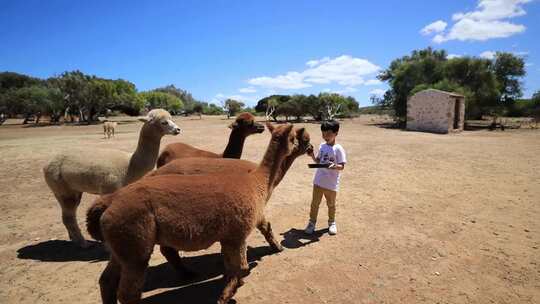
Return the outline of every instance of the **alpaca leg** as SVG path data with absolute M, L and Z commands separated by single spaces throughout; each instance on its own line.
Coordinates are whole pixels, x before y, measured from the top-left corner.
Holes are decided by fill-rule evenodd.
M 117 292 L 120 278 L 120 274 L 121 268 L 117 261 L 111 255 L 111 258 L 105 269 L 101 275 L 99 281 L 100 288 L 102 301 L 103 304 L 117 304 Z
M 270 246 L 275 252 L 279 252 L 283 251 L 283 247 L 277 241 L 272 231 L 270 222 L 269 222 L 264 219 L 256 226 L 263 235 Z
M 162 254 L 167 260 L 169 264 L 171 264 L 178 274 L 182 274 L 184 276 L 191 277 L 195 276 L 195 273 L 188 269 L 187 269 L 183 263 L 179 253 L 176 249 L 170 247 L 164 246 L 160 246 L 160 250 Z
M 77 223 L 76 214 L 82 195 L 83 194 L 79 192 L 75 192 L 68 195 L 55 195 L 61 206 L 62 210 L 62 220 L 64 225 L 68 231 L 69 236 L 71 240 L 78 244 L 81 248 L 87 248 L 89 245 L 84 238 Z
M 218 304 L 226 304 L 235 294 L 238 288 L 244 284 L 243 278 L 249 273 L 249 267 L 247 261 L 246 244 L 244 239 L 240 244 L 230 244 L 222 243 L 222 251 L 224 255 L 225 273 L 224 277 L 225 281 L 225 286 L 219 299 L 218 300 Z
M 118 292 L 118 299 L 121 304 L 136 304 L 140 303 L 144 281 L 145 271 L 148 265 L 148 258 L 146 261 L 134 263 L 133 262 L 122 264 Z

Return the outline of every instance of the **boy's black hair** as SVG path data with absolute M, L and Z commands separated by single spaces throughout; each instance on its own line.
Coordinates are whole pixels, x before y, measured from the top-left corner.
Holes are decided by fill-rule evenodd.
M 334 120 L 330 120 L 328 121 L 324 121 L 321 125 L 321 131 L 327 131 L 331 130 L 332 132 L 336 133 L 339 131 L 340 125 L 338 121 Z

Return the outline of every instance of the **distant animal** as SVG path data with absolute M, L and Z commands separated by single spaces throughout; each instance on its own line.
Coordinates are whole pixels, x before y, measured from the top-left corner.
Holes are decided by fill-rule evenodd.
M 137 148 L 133 154 L 118 150 L 110 149 L 101 149 L 90 147 L 74 148 L 58 154 L 44 166 L 43 170 L 46 183 L 54 194 L 62 209 L 62 220 L 68 232 L 70 239 L 82 247 L 87 247 L 88 244 L 82 235 L 76 220 L 76 213 L 83 193 L 100 194 L 111 193 L 123 186 L 128 184 L 140 178 L 154 168 L 158 155 L 161 137 L 167 134 L 178 135 L 181 129 L 172 121 L 171 115 L 167 111 L 160 109 L 156 109 L 149 112 L 146 117 L 139 119 L 144 122 L 141 129 Z
M 282 125 L 277 127 L 269 126 L 272 136 L 264 157 L 260 164 L 252 171 L 248 173 L 189 175 L 171 174 L 167 175 L 149 176 L 120 189 L 112 194 L 99 197 L 96 204 L 109 205 L 102 215 L 89 218 L 89 231 L 94 238 L 103 239 L 111 252 L 110 260 L 99 281 L 103 303 L 116 303 L 117 299 L 122 303 L 139 303 L 144 280 L 144 274 L 155 244 L 185 251 L 197 251 L 207 248 L 217 241 L 221 243 L 225 267 L 225 287 L 218 301 L 221 304 L 227 303 L 244 283 L 243 278 L 249 272 L 246 254 L 246 239 L 255 227 L 259 228 L 270 243 L 279 245 L 272 232 L 269 223 L 264 216 L 264 207 L 270 198 L 280 174 L 285 174 L 281 170 L 284 161 L 293 151 L 294 147 L 299 145 L 297 134 L 309 139 L 309 135 L 305 130 L 295 131 L 292 125 Z
M 234 158 L 239 159 L 242 153 L 245 140 L 250 134 L 261 133 L 264 131 L 264 125 L 259 123 L 255 122 L 255 117 L 248 112 L 239 114 L 234 122 L 229 127 L 231 131 L 228 143 L 223 153 L 219 154 L 199 149 L 184 143 L 173 143 L 166 146 L 160 154 L 158 158 L 157 165 L 158 168 L 170 162 L 175 159 L 191 157 L 222 158 Z
M 115 122 L 105 121 L 103 124 L 104 137 L 108 138 L 108 140 L 111 136 L 114 137 L 115 135 L 115 130 L 117 126 L 117 122 Z

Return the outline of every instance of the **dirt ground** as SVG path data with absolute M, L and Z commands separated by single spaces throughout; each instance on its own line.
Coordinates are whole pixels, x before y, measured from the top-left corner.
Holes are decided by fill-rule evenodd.
M 326 228 L 326 206 L 321 205 L 317 234 L 309 238 L 302 233 L 308 218 L 313 170 L 307 168 L 308 157 L 299 157 L 274 193 L 266 209 L 267 216 L 286 249 L 280 254 L 271 254 L 262 236 L 256 231 L 249 238 L 249 258 L 252 271 L 234 298 L 240 303 L 540 303 L 540 131 L 530 130 L 490 131 L 473 131 L 449 135 L 401 131 L 373 125 L 379 118 L 364 116 L 358 119 L 343 121 L 338 140 L 348 152 L 348 163 L 342 177 L 342 188 L 338 195 L 337 213 L 338 235 L 329 237 Z M 76 146 L 93 146 L 131 151 L 135 148 L 141 122 L 119 124 L 116 138 L 109 140 L 103 138 L 101 125 L 32 127 L 5 125 L 0 127 L 0 303 L 100 303 L 98 278 L 106 263 L 107 254 L 99 244 L 87 250 L 77 248 L 67 241 L 67 233 L 61 222 L 59 206 L 43 180 L 41 168 L 55 153 Z M 143 303 L 214 303 L 221 290 L 223 268 L 219 254 L 219 246 L 215 245 L 208 250 L 187 254 L 187 265 L 199 273 L 190 281 L 177 277 L 156 249 L 147 273 Z M 179 140 L 212 151 L 223 151 L 228 137 L 227 120 L 219 117 L 176 118 L 183 131 L 178 137 L 168 136 L 162 140 L 162 146 Z M 247 139 L 243 159 L 260 161 L 270 136 L 266 132 Z M 84 195 L 79 211 L 79 224 L 84 228 L 84 213 L 96 196 Z M 321 142 L 319 125 L 305 123 L 315 145 Z

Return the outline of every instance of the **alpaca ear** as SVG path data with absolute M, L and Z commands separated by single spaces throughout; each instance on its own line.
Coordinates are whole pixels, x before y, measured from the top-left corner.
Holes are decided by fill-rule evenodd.
M 238 124 L 236 121 L 232 123 L 228 126 L 228 128 L 233 129 L 237 127 L 238 125 Z
M 275 128 L 274 125 L 273 126 L 270 122 L 266 122 L 266 126 L 270 133 L 271 133 L 273 132 Z
M 284 131 L 285 130 L 284 132 L 287 134 L 290 134 L 294 126 L 293 124 L 289 124 L 285 127 Z
M 305 131 L 305 128 L 303 127 L 301 128 L 296 130 L 296 132 L 297 138 L 301 138 L 303 135 Z
M 138 118 L 139 121 L 144 122 L 148 122 L 149 120 L 150 119 L 146 116 L 144 117 L 142 117 Z

